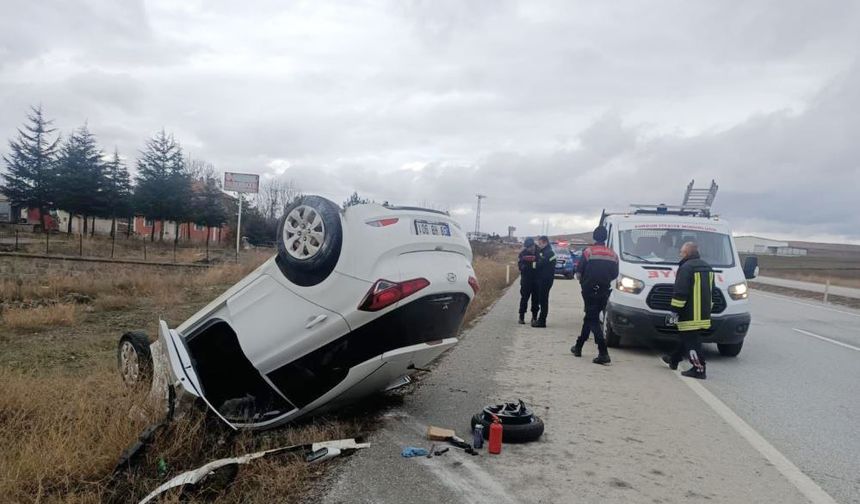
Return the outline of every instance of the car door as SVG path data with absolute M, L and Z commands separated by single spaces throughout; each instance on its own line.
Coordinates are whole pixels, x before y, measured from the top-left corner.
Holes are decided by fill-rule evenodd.
M 348 332 L 348 327 L 341 315 L 298 296 L 268 275 L 262 275 L 228 300 L 227 305 L 231 325 L 235 331 L 243 351 L 254 366 L 264 375 L 334 340 Z

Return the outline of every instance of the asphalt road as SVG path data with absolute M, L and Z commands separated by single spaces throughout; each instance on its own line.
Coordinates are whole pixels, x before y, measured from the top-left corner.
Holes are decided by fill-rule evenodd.
M 583 359 L 572 358 L 568 349 L 581 318 L 581 304 L 575 282 L 557 281 L 551 299 L 550 328 L 538 330 L 514 324 L 516 292 L 510 290 L 441 362 L 404 403 L 386 413 L 383 427 L 370 438 L 374 446 L 353 457 L 337 471 L 321 501 L 327 504 L 405 502 L 461 503 L 552 502 L 808 502 L 801 487 L 737 426 L 703 399 L 702 394 L 713 395 L 782 455 L 839 503 L 860 503 L 860 335 L 857 330 L 860 312 L 755 291 L 752 295 L 753 326 L 742 354 L 736 358 L 723 358 L 709 345 L 709 380 L 701 382 L 679 377 L 659 364 L 656 351 L 630 346 L 612 351 L 613 366 L 605 367 L 590 364 L 594 344 L 588 345 Z M 470 457 L 458 452 L 431 459 L 403 459 L 398 455 L 403 445 L 428 446 L 422 435 L 427 424 L 453 427 L 462 433 L 469 415 L 486 403 L 519 396 L 534 406 L 546 421 L 547 431 L 538 443 L 506 446 L 503 456 Z
M 860 311 L 837 307 L 756 291 L 752 291 L 753 323 L 742 352 L 738 358 L 722 358 L 715 352 L 709 353 L 709 379 L 703 384 L 840 503 L 860 503 Z

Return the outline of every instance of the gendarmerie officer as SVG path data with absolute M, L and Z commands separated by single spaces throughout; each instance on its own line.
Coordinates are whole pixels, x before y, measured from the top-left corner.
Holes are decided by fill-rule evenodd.
M 523 249 L 519 254 L 518 263 L 520 274 L 521 287 L 520 290 L 521 295 L 519 309 L 519 315 L 518 324 L 526 324 L 524 319 L 528 306 L 529 300 L 531 300 L 532 323 L 537 320 L 538 305 L 537 292 L 537 253 L 534 239 L 530 237 L 525 239 Z
M 537 320 L 532 322 L 532 327 L 536 327 L 545 328 L 547 319 L 549 303 L 549 294 L 553 284 L 554 280 L 556 261 L 556 256 L 547 236 L 539 236 L 537 243 L 537 289 L 539 309 Z
M 593 233 L 594 244 L 585 249 L 577 266 L 577 275 L 580 280 L 585 313 L 581 333 L 571 351 L 576 357 L 581 357 L 582 347 L 589 337 L 589 333 L 593 333 L 595 341 L 598 347 L 598 356 L 593 359 L 593 363 L 605 365 L 611 362 L 603 332 L 599 314 L 605 310 L 611 291 L 611 283 L 618 275 L 619 271 L 618 258 L 614 251 L 604 245 L 608 234 L 606 228 L 601 225 L 596 228 Z

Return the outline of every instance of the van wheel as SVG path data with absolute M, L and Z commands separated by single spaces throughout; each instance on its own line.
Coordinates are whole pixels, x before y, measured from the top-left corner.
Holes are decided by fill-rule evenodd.
M 610 319 L 610 313 L 607 309 L 604 313 L 603 328 L 604 332 L 604 336 L 608 347 L 616 348 L 621 346 L 621 336 L 614 332 L 609 321 Z
M 339 207 L 329 200 L 318 196 L 305 196 L 300 198 L 287 208 L 278 228 L 278 255 L 276 261 L 284 275 L 295 284 L 302 286 L 313 286 L 325 280 L 333 270 L 339 258 L 342 244 L 342 227 Z
M 739 343 L 733 344 L 717 344 L 720 355 L 727 357 L 736 357 L 740 353 L 743 346 L 743 342 Z
M 131 331 L 124 334 L 119 341 L 117 351 L 118 368 L 123 381 L 128 386 L 148 385 L 151 381 L 153 365 L 149 340 L 146 334 L 142 331 Z

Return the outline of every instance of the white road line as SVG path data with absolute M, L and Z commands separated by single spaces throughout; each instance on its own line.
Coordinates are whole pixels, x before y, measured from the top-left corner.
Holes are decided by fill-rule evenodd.
M 786 302 L 804 306 L 811 307 L 856 317 L 860 317 L 860 313 L 852 312 L 830 308 L 828 306 L 802 302 L 783 296 L 771 295 L 765 294 L 761 291 L 757 289 L 752 289 L 756 291 L 755 295 Z
M 783 475 L 791 483 L 813 504 L 837 504 L 835 500 L 749 425 L 695 379 L 686 378 L 677 373 L 676 375 L 685 383 L 728 424 L 743 437 Z
M 851 349 L 856 351 L 860 351 L 860 347 L 858 347 L 836 340 L 823 336 L 804 330 L 796 328 L 793 328 L 793 331 L 815 338 L 840 346 Z

